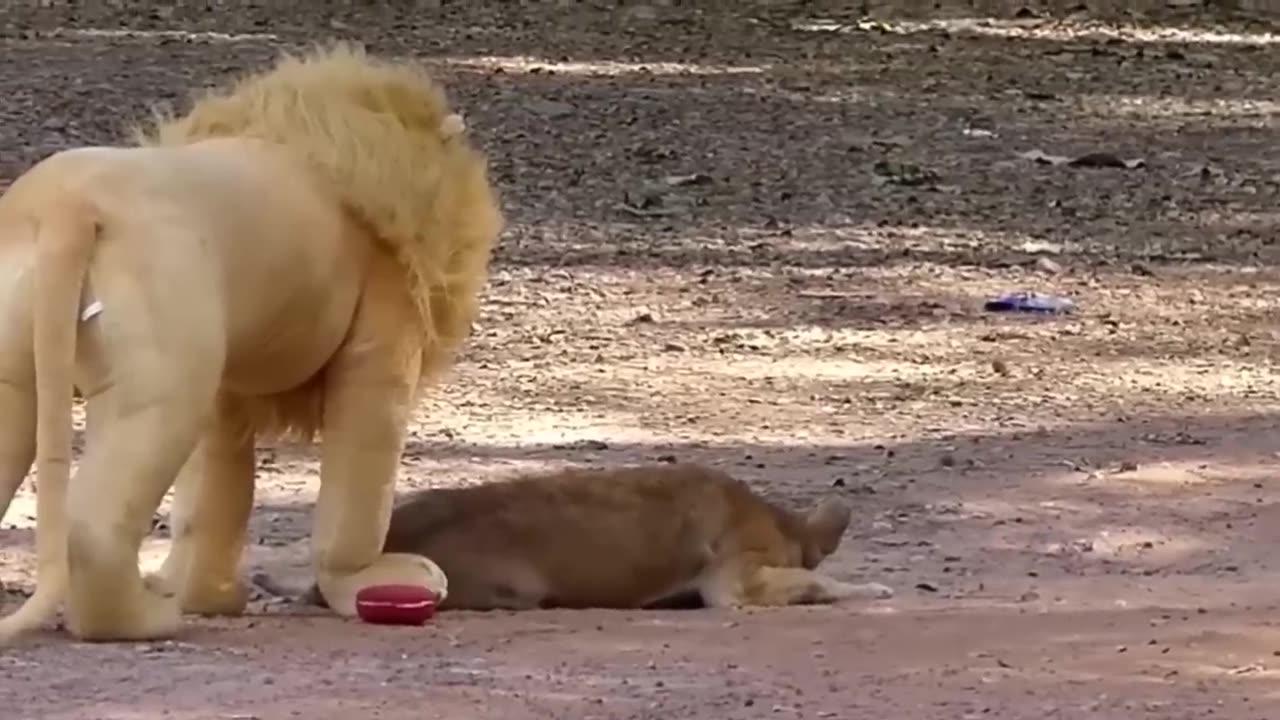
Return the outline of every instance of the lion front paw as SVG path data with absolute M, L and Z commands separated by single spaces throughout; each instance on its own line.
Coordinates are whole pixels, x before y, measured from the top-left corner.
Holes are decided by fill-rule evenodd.
M 344 617 L 354 617 L 356 613 L 356 594 L 364 588 L 376 585 L 403 584 L 424 587 L 435 593 L 440 603 L 447 595 L 447 577 L 438 565 L 424 556 L 406 553 L 386 553 L 361 571 L 347 575 L 328 574 L 321 570 L 318 574 L 318 584 L 324 600 L 333 611 Z

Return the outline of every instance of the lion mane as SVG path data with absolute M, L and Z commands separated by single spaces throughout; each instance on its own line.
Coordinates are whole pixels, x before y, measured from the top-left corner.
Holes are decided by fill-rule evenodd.
M 149 123 L 134 128 L 134 138 L 140 145 L 173 146 L 219 137 L 255 138 L 277 143 L 297 155 L 333 193 L 356 224 L 397 258 L 418 311 L 424 351 L 420 389 L 450 365 L 456 351 L 470 331 L 480 291 L 487 279 L 490 254 L 504 223 L 482 154 L 468 142 L 462 117 L 451 111 L 444 91 L 419 65 L 372 57 L 356 46 L 340 42 L 299 56 L 285 53 L 270 70 L 243 77 L 226 89 L 208 91 L 181 117 L 157 112 Z M 250 405 L 258 429 L 292 430 L 307 438 L 313 436 L 321 418 L 320 394 L 305 387 Z

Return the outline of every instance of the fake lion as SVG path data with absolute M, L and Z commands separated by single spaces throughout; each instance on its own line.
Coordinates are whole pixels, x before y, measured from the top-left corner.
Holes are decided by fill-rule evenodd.
M 0 624 L 2 641 L 49 621 L 65 600 L 66 627 L 78 639 L 100 641 L 171 637 L 180 628 L 182 612 L 237 614 L 248 597 L 238 571 L 254 495 L 254 436 L 322 434 L 321 481 L 312 534 L 313 559 L 319 591 L 336 614 L 352 617 L 359 588 L 385 582 L 422 584 L 445 593 L 446 581 L 438 566 L 420 555 L 382 552 L 406 427 L 419 392 L 448 367 L 469 329 L 503 221 L 482 154 L 470 145 L 442 90 L 419 67 L 374 58 L 341 44 L 300 57 L 285 56 L 271 69 L 203 97 L 182 117 L 157 116 L 138 136 L 138 147 L 90 147 L 59 152 L 34 165 L 0 197 L 0 410 L 9 426 L 0 441 L 0 516 L 35 458 L 37 474 L 37 592 Z M 143 582 L 137 554 L 158 504 L 173 485 L 173 549 L 157 575 Z M 86 447 L 73 483 L 69 477 L 73 382 L 87 401 Z

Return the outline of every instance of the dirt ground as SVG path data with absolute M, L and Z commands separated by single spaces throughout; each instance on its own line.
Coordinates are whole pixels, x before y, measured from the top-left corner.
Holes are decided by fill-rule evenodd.
M 1276 489 L 1280 278 L 1280 34 L 1208 24 L 1161 29 L 1027 18 L 1007 22 L 859 23 L 856 17 L 768 11 L 701 14 L 677 4 L 618 11 L 474 1 L 410 15 L 281 11 L 160 12 L 131 17 L 10 9 L 0 19 L 0 180 L 60 147 L 112 140 L 149 105 L 270 60 L 278 49 L 331 37 L 361 38 L 375 51 L 421 56 L 435 66 L 491 158 L 509 218 L 476 332 L 450 381 L 423 405 L 403 462 L 403 488 L 477 482 L 533 468 L 678 459 L 716 463 L 791 503 L 842 492 L 859 508 L 831 572 L 895 587 L 894 599 L 840 607 L 750 611 L 443 613 L 424 629 L 372 627 L 264 599 L 242 620 L 196 620 L 177 642 L 88 646 L 51 630 L 0 654 L 0 717 L 56 719 L 503 718 L 1179 719 L 1280 717 L 1279 496 Z M 263 447 L 251 566 L 305 579 L 305 542 L 317 468 L 311 449 Z M 0 529 L 0 574 L 14 604 L 31 589 L 33 499 L 26 489 Z M 1020 288 L 1070 296 L 1079 307 L 1068 317 L 984 313 L 987 296 Z M 165 551 L 163 522 L 145 550 L 150 565 Z

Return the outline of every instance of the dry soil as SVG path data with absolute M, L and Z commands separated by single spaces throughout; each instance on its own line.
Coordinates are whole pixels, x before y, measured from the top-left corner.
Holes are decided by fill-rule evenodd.
M 328 38 L 361 38 L 375 51 L 420 57 L 436 69 L 490 156 L 509 218 L 475 334 L 449 382 L 423 404 L 403 464 L 403 488 L 478 482 L 534 468 L 679 459 L 719 464 L 789 503 L 842 492 L 858 512 L 831 569 L 837 576 L 891 584 L 896 598 L 841 607 L 759 611 L 443 613 L 424 629 L 379 628 L 264 599 L 240 620 L 194 619 L 176 642 L 88 646 L 52 630 L 0 654 L 0 717 L 20 719 L 533 718 L 1155 719 L 1280 717 L 1280 663 L 1277 460 L 1280 147 L 1280 35 L 1201 21 L 1177 29 L 1053 20 L 886 22 L 783 9 L 701 13 L 673 2 L 618 11 L 474 1 L 421 12 L 321 11 L 327 3 L 137 13 L 10 9 L 0 16 L 0 184 L 54 149 L 112 141 L 149 106 L 270 61 L 278 50 Z M 305 541 L 317 470 L 312 449 L 263 447 L 251 566 L 305 578 Z M 0 528 L 0 573 L 14 604 L 32 588 L 32 500 L 28 487 Z M 1014 316 L 984 312 L 984 298 L 1022 288 L 1069 296 L 1078 308 L 1066 317 Z M 154 564 L 167 542 L 161 521 L 143 559 Z

